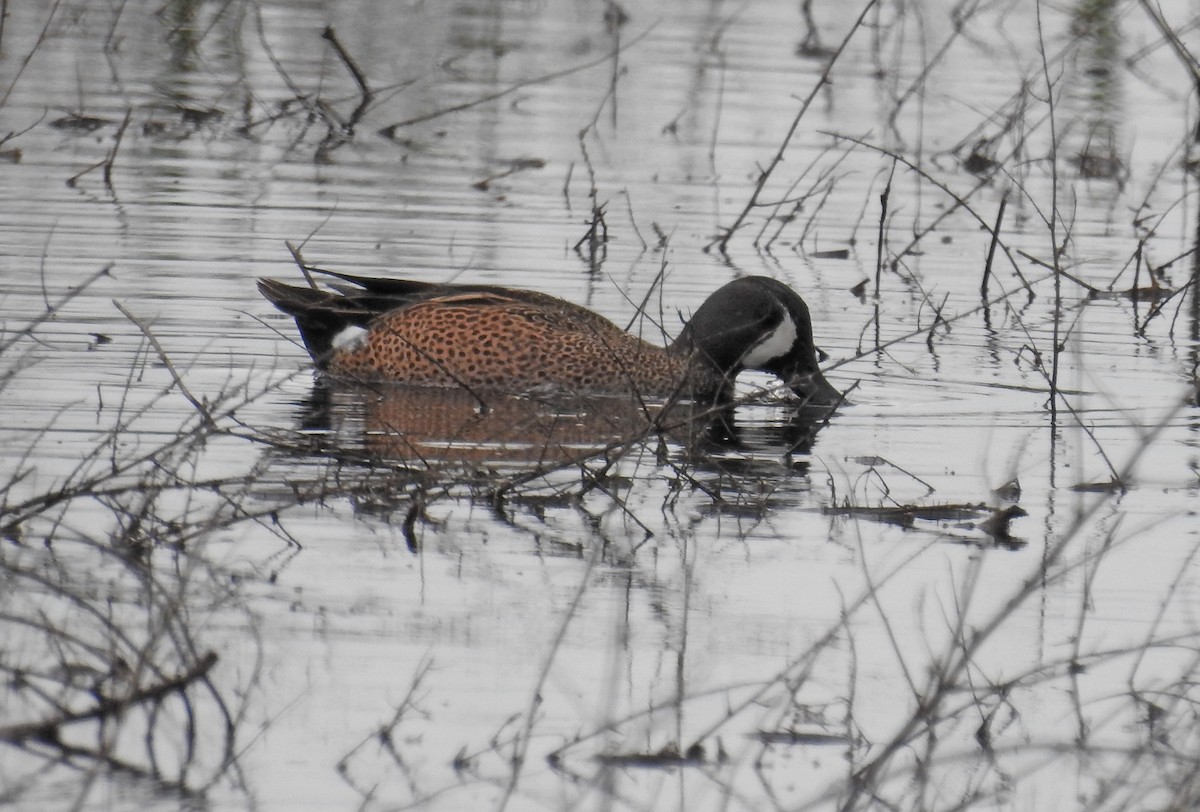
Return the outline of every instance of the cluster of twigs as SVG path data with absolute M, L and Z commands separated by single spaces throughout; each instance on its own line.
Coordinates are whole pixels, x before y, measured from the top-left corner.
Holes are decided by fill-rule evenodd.
M 972 563 L 947 608 L 946 643 L 917 668 L 910 668 L 899 642 L 891 638 L 911 703 L 887 738 L 867 740 L 861 723 L 870 712 L 854 690 L 820 704 L 804 698 L 817 673 L 835 663 L 853 687 L 861 677 L 843 647 L 856 648 L 856 621 L 867 612 L 889 629 L 883 593 L 909 559 L 882 575 L 869 574 L 862 594 L 847 598 L 842 619 L 772 678 L 752 685 L 714 687 L 726 706 L 686 738 L 664 734 L 658 747 L 603 749 L 615 731 L 671 709 L 702 707 L 710 694 L 684 694 L 581 733 L 548 755 L 549 766 L 583 785 L 612 787 L 615 772 L 647 768 L 695 769 L 726 798 L 741 799 L 745 771 L 754 770 L 778 808 L 793 808 L 781 799 L 787 784 L 804 783 L 792 772 L 773 777 L 763 765 L 783 748 L 835 748 L 846 769 L 808 804 L 844 808 L 962 808 L 1008 801 L 1014 785 L 1027 775 L 1074 758 L 1090 761 L 1095 784 L 1077 798 L 1082 809 L 1187 808 L 1200 799 L 1200 762 L 1194 753 L 1198 634 L 1172 635 L 1151 628 L 1137 646 L 1086 648 L 1087 609 L 1080 610 L 1080 636 L 1064 655 L 994 680 L 983 666 L 994 640 L 1042 591 L 1071 579 L 1088 580 L 1110 552 L 1138 536 L 1109 529 L 1094 537 L 1101 514 L 1119 515 L 1117 494 L 1131 483 L 1133 469 L 1187 404 L 1181 401 L 1154 425 L 1142 428 L 1142 445 L 1129 459 L 1117 460 L 1105 448 L 1060 384 L 1060 356 L 1073 328 L 1072 313 L 1101 298 L 1126 298 L 1146 311 L 1137 317 L 1136 334 L 1172 314 L 1169 333 L 1182 315 L 1194 330 L 1200 319 L 1196 247 L 1149 260 L 1161 218 L 1136 212 L 1129 260 L 1118 276 L 1100 283 L 1071 267 L 1072 224 L 1059 199 L 1060 173 L 1073 166 L 1077 178 L 1125 186 L 1129 171 L 1106 139 L 1090 140 L 1066 156 L 1057 107 L 1062 65 L 1079 54 L 1079 40 L 1051 56 L 1039 41 L 1040 62 L 989 123 L 946 154 L 976 179 L 964 193 L 905 151 L 846 134 L 830 134 L 839 144 L 883 157 L 891 166 L 881 197 L 873 296 L 879 301 L 885 274 L 894 274 L 917 292 L 935 317 L 928 326 L 885 342 L 877 306 L 875 340 L 860 348 L 857 358 L 882 353 L 894 344 L 923 337 L 930 347 L 959 320 L 981 316 L 989 325 L 997 309 L 1025 336 L 1030 368 L 1044 380 L 1052 460 L 1059 452 L 1061 411 L 1083 432 L 1107 467 L 1112 481 L 1086 486 L 1102 494 L 1053 537 L 1032 571 L 989 610 L 974 610 L 984 559 Z M 939 225 L 954 213 L 966 213 L 988 237 L 979 265 L 979 306 L 951 315 L 908 264 Z M 803 175 L 772 201 L 764 196 L 805 113 L 849 39 L 862 27 L 875 2 L 869 0 L 838 50 L 820 53 L 830 60 L 774 155 L 761 171 L 747 204 L 712 243 L 723 254 L 756 214 L 764 215 L 754 246 L 767 252 L 805 204 L 820 201 L 833 185 L 832 175 L 820 172 L 807 193 L 795 194 Z M 578 594 L 562 620 L 526 709 L 479 749 L 464 749 L 454 760 L 454 772 L 478 779 L 488 758 L 507 763 L 492 776 L 505 806 L 520 784 L 536 729 L 543 683 L 576 616 Z M 949 201 L 898 250 L 890 247 L 892 179 L 898 168 Z M 1016 697 L 1050 687 L 1074 697 L 1069 732 L 1030 743 Z M 1084 688 L 1089 670 L 1126 668 L 1128 690 L 1099 722 Z M 1044 225 L 1045 252 L 1019 247 L 1005 233 L 1006 211 L 1018 199 Z M 1049 346 L 1042 346 L 1014 301 L 1051 300 L 1052 330 Z M 1193 80 L 1200 75 L 1195 58 L 1150 2 L 1141 3 Z M 915 84 L 897 95 L 893 121 L 952 42 L 963 35 L 964 16 Z M 579 139 L 594 202 L 598 188 L 586 145 L 600 112 Z M 1145 664 L 1176 648 L 1185 653 L 1161 673 L 1152 674 Z M 405 703 L 386 729 L 393 740 L 411 706 Z M 576 246 L 595 246 L 597 216 Z M 977 199 L 1004 188 L 991 214 Z M 1104 738 L 1116 726 L 1126 735 L 1118 745 Z M 1162 603 L 1177 599 L 1183 580 L 1177 580 Z M 593 270 L 604 258 L 591 249 L 585 256 Z M 580 575 L 580 595 L 592 574 L 590 563 Z M 748 717 L 755 735 L 731 746 L 745 732 Z M 965 16 L 980 8 L 967 3 Z
M 25 453 L 7 452 L 15 463 L 0 482 L 0 622 L 6 630 L 0 642 L 0 748 L 5 749 L 6 779 L 0 798 L 13 803 L 39 793 L 39 783 L 63 770 L 95 776 L 109 771 L 144 782 L 153 792 L 198 796 L 218 781 L 241 785 L 237 759 L 242 710 L 237 693 L 251 687 L 255 677 L 238 664 L 244 683 L 221 671 L 220 642 L 206 631 L 203 619 L 241 611 L 241 597 L 230 589 L 230 575 L 207 555 L 213 535 L 244 522 L 257 522 L 291 544 L 272 523 L 273 508 L 249 506 L 255 475 L 203 480 L 195 473 L 200 456 L 219 438 L 254 438 L 236 419 L 235 411 L 264 393 L 242 384 L 203 399 L 192 393 L 147 323 L 119 307 L 145 339 L 123 393 L 99 413 L 113 416 L 75 468 L 53 477 L 40 470 L 39 447 L 51 425 L 30 433 Z M 41 355 L 36 332 L 66 304 L 107 277 L 107 267 L 64 294 L 46 297 L 45 311 L 10 329 L 0 342 L 0 397 L 28 383 Z M 177 396 L 190 404 L 194 416 L 166 438 L 146 445 L 126 442 L 143 420 Z M 156 392 L 135 391 L 135 382 L 160 362 L 169 375 Z M 82 807 L 96 785 L 92 779 L 78 783 L 76 803 Z

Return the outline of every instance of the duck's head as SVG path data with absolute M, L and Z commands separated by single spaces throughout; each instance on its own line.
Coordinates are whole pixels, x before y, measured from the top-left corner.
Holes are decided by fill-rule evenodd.
M 844 397 L 822 376 L 813 339 L 811 319 L 805 302 L 790 287 L 768 277 L 750 276 L 729 282 L 710 295 L 688 322 L 673 346 L 673 350 L 692 353 L 697 363 L 707 364 L 723 381 L 721 390 L 714 394 L 723 401 L 730 398 L 734 377 L 746 368 L 774 374 L 807 403 L 815 405 L 835 405 Z

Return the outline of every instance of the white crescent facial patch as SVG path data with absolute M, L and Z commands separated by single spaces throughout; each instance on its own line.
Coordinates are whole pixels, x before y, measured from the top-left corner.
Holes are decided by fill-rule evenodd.
M 786 313 L 779 325 L 761 341 L 747 352 L 741 362 L 744 367 L 753 369 L 758 368 L 770 361 L 785 355 L 790 352 L 796 341 L 798 334 L 794 320 Z

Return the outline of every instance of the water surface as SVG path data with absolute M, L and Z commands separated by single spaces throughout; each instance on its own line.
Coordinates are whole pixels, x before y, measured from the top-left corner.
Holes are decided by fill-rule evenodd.
M 1143 6 L 1109 3 L 1039 9 L 1034 4 L 874 6 L 855 30 L 861 5 L 776 2 L 542 3 L 63 3 L 9 7 L 0 48 L 0 322 L 3 500 L 0 796 L 22 808 L 502 809 L 931 808 L 1165 808 L 1195 801 L 1193 693 L 1200 456 L 1192 102 L 1181 61 Z M 853 401 L 827 422 L 807 420 L 765 378 L 745 375 L 731 425 L 716 433 L 637 434 L 627 415 L 524 403 L 470 434 L 422 423 L 420 452 L 395 423 L 426 411 L 470 422 L 471 403 L 390 401 L 317 387 L 292 323 L 255 293 L 256 278 L 301 279 L 288 242 L 311 264 L 349 272 L 530 287 L 576 301 L 648 336 L 674 332 L 710 291 L 737 275 L 770 274 L 807 299 L 830 377 Z M 745 218 L 739 218 L 836 48 L 854 31 Z M 1189 13 L 1172 9 L 1164 23 L 1195 53 Z M 981 291 L 996 221 L 1002 222 L 985 293 Z

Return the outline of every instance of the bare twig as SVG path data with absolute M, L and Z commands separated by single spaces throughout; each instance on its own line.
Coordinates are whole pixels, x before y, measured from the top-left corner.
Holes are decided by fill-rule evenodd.
M 115 195 L 112 180 L 113 167 L 117 153 L 121 145 L 126 129 L 130 122 L 132 114 L 132 109 L 127 109 L 122 121 L 117 130 L 114 138 L 114 142 L 107 157 L 103 163 L 104 169 L 103 175 L 104 183 L 109 192 Z
M 935 178 L 912 161 L 899 153 L 870 143 L 862 139 L 847 135 L 835 133 L 827 133 L 833 137 L 851 142 L 884 155 L 902 164 L 933 185 L 953 200 L 977 222 L 990 236 L 994 230 L 992 224 L 986 220 L 943 182 Z M 1032 294 L 1032 283 L 1027 280 L 1012 256 L 1012 253 L 1003 239 L 996 242 L 1008 258 L 1012 269 L 1021 281 L 1024 288 Z
M 372 92 L 364 74 L 342 44 L 338 38 L 336 32 L 332 26 L 327 26 L 322 33 L 322 38 L 330 42 L 345 66 L 351 73 L 365 101 L 369 102 Z
M 995 252 L 997 246 L 1008 198 L 1007 192 L 1002 198 L 999 205 L 995 223 L 991 231 L 991 236 L 980 287 L 981 298 L 986 301 L 988 296 L 988 284 L 992 269 Z
M 389 139 L 394 139 L 398 130 L 413 125 L 465 110 L 507 96 L 524 88 L 557 80 L 573 74 L 606 64 L 614 58 L 615 54 L 611 52 L 599 58 L 568 68 L 517 82 L 499 90 L 461 103 L 437 109 L 381 128 L 378 133 Z M 620 51 L 627 50 L 643 40 L 654 30 L 655 26 L 651 25 L 644 31 L 629 41 L 619 46 Z
M 147 324 L 129 311 L 118 300 L 113 300 L 113 304 L 130 322 L 134 324 L 149 342 L 168 371 L 180 392 L 196 409 L 207 426 L 216 425 L 208 406 L 192 394 L 184 382 L 165 351 Z
M 18 341 L 33 334 L 39 326 L 55 317 L 62 307 L 89 289 L 98 279 L 110 275 L 113 266 L 111 263 L 92 273 L 81 282 L 63 294 L 56 301 L 50 302 L 47 298 L 44 310 L 32 318 L 19 330 L 15 331 L 7 338 L 0 341 L 0 357 L 6 352 Z
M 5 106 L 12 92 L 37 51 L 46 40 L 57 15 L 62 0 L 54 0 L 42 28 L 27 54 L 22 59 L 18 68 L 13 74 L 11 81 L 0 97 L 0 110 Z M 7 6 L 0 10 L 7 17 Z
M 1054 286 L 1054 313 L 1052 329 L 1052 360 L 1050 376 L 1051 395 L 1050 400 L 1051 424 L 1049 436 L 1052 447 L 1058 444 L 1057 427 L 1057 410 L 1059 395 L 1058 383 L 1060 367 L 1060 358 L 1063 348 L 1060 339 L 1062 312 L 1061 253 L 1057 238 L 1057 227 L 1059 219 L 1058 204 L 1058 149 L 1053 82 L 1050 75 L 1042 24 L 1042 0 L 1035 0 L 1035 13 L 1043 79 L 1045 84 L 1050 133 L 1051 204 L 1048 223 L 1050 243 L 1053 260 Z
M 118 716 L 137 704 L 156 702 L 172 693 L 179 692 L 205 677 L 218 660 L 217 654 L 210 651 L 185 672 L 175 677 L 145 688 L 140 688 L 125 696 L 99 701 L 95 706 L 83 711 L 65 712 L 57 717 L 36 722 L 0 727 L 0 741 L 17 744 L 34 739 L 50 742 L 57 741 L 61 728 L 79 722 L 97 720 Z
M 322 38 L 330 42 L 341 60 L 353 77 L 360 91 L 360 102 L 350 116 L 346 126 L 351 132 L 373 100 L 374 95 L 365 75 L 341 43 L 333 27 L 328 25 L 322 34 Z
M 726 254 L 729 242 L 751 212 L 757 205 L 764 188 L 775 168 L 780 164 L 801 121 L 817 95 L 827 82 L 834 66 L 854 35 L 862 25 L 868 12 L 879 0 L 867 0 L 860 14 L 831 57 L 799 109 L 774 156 L 760 172 L 759 177 L 747 203 L 731 225 L 723 230 L 723 234 L 715 243 L 722 254 Z
M 1159 7 L 1146 0 L 1140 0 L 1140 5 L 1168 43 L 1183 67 L 1188 73 L 1192 81 L 1194 90 L 1200 94 L 1200 60 L 1184 45 L 1179 36 L 1165 19 Z M 1198 119 L 1193 132 L 1193 140 L 1200 143 L 1200 119 Z
M 894 159 L 884 189 L 880 195 L 880 213 L 877 240 L 874 296 L 878 298 L 880 290 L 885 240 L 889 198 L 895 171 L 896 162 Z
M 304 259 L 299 248 L 294 245 L 291 241 L 285 241 L 285 244 L 302 274 L 313 290 L 320 289 L 311 272 L 312 266 L 308 265 Z

